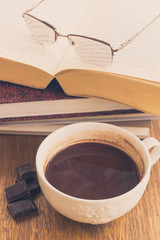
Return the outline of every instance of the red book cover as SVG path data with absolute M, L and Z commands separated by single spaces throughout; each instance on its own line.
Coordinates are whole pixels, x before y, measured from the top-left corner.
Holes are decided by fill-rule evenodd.
M 0 104 L 11 103 L 27 102 L 40 101 L 53 100 L 68 99 L 72 99 L 77 97 L 68 96 L 65 94 L 61 87 L 56 79 L 53 79 L 46 89 L 37 89 L 23 86 L 6 82 L 0 81 Z

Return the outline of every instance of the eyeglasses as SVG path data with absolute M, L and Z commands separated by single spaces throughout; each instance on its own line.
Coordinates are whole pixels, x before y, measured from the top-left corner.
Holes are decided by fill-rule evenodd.
M 76 52 L 82 60 L 90 63 L 96 65 L 102 66 L 106 66 L 111 64 L 113 60 L 114 53 L 118 52 L 123 49 L 128 45 L 135 40 L 135 38 L 139 35 L 148 27 L 155 21 L 160 17 L 160 14 L 157 16 L 150 22 L 146 25 L 138 32 L 126 41 L 121 44 L 118 49 L 113 49 L 110 44 L 104 41 L 94 38 L 86 36 L 81 35 L 73 34 L 64 35 L 57 32 L 56 28 L 47 22 L 44 21 L 30 14 L 29 12 L 38 6 L 43 2 L 46 0 L 41 0 L 40 2 L 30 9 L 23 13 L 23 16 L 31 32 L 32 36 L 37 39 L 39 43 L 46 45 L 50 45 L 56 42 L 57 38 L 59 37 L 63 37 L 67 38 L 69 42 L 74 48 Z

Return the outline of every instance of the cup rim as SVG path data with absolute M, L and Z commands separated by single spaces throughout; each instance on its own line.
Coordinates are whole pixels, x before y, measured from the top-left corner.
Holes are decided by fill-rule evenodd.
M 125 129 L 121 128 L 121 127 L 106 123 L 96 122 L 80 122 L 76 123 L 73 123 L 56 130 L 48 135 L 41 143 L 37 151 L 36 158 L 36 167 L 38 178 L 42 178 L 41 179 L 48 187 L 64 197 L 78 201 L 83 202 L 81 201 L 88 203 L 86 202 L 92 203 L 108 201 L 112 201 L 118 199 L 122 199 L 138 190 L 144 183 L 146 181 L 146 177 L 148 180 L 148 175 L 150 174 L 151 166 L 151 161 L 149 161 L 150 157 L 149 153 L 145 148 L 145 146 L 139 138 L 132 133 Z M 40 157 L 43 146 L 48 140 L 54 137 L 54 135 L 55 135 L 62 131 L 63 132 L 67 127 L 68 129 L 74 125 L 79 125 L 86 124 L 97 124 L 104 124 L 115 129 L 119 130 L 124 133 L 129 135 L 139 143 L 144 151 L 146 155 L 148 160 L 148 166 L 145 170 L 145 171 L 144 175 L 140 181 L 135 187 L 128 191 L 122 194 L 111 198 L 101 199 L 93 200 L 95 199 L 85 199 L 72 196 L 62 192 L 56 188 L 48 182 L 43 171 L 43 174 L 40 174 L 40 170 L 41 166 L 39 166 L 39 157 Z M 42 167 L 43 168 L 44 164 Z

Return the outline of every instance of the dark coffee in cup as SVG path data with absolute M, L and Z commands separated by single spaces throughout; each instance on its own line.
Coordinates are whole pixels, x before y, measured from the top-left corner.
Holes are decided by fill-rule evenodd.
M 83 199 L 89 199 L 93 200 L 104 199 L 112 198 L 123 194 L 127 192 L 133 188 L 138 184 L 140 180 L 140 176 L 138 168 L 133 159 L 127 154 L 123 151 L 111 145 L 106 144 L 98 142 L 82 142 L 74 144 L 63 149 L 54 155 L 48 163 L 45 172 L 45 176 L 49 183 L 55 187 L 55 188 L 64 193 L 71 196 Z

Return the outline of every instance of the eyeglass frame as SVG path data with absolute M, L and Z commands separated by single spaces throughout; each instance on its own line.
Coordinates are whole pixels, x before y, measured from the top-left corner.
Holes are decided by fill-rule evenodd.
M 160 14 L 158 15 L 147 24 L 139 31 L 135 34 L 131 36 L 128 40 L 124 41 L 118 48 L 114 49 L 113 49 L 109 43 L 102 40 L 86 36 L 82 35 L 75 34 L 71 34 L 65 35 L 58 33 L 56 28 L 52 25 L 47 22 L 36 17 L 28 13 L 37 7 L 43 2 L 46 0 L 41 0 L 41 1 L 29 9 L 24 12 L 22 16 L 27 15 L 37 20 L 53 30 L 55 33 L 55 41 L 56 41 L 58 37 L 67 37 L 69 42 L 72 44 L 70 45 L 74 45 L 74 42 L 70 41 L 69 36 L 73 36 L 85 38 L 91 40 L 96 41 L 103 44 L 107 45 L 111 49 L 112 57 L 113 57 L 115 52 L 118 52 L 123 49 L 131 43 L 147 28 L 160 17 Z

